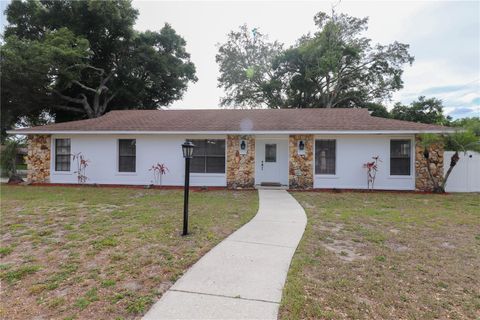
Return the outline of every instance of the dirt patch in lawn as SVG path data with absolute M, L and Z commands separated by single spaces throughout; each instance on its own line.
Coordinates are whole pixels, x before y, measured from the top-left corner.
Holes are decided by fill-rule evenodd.
M 304 207 L 309 218 L 306 231 L 292 262 L 283 296 L 280 317 L 284 319 L 475 319 L 480 317 L 480 194 L 433 195 L 373 193 L 302 193 L 293 194 Z
M 190 194 L 190 235 L 181 238 L 183 194 L 180 190 L 153 190 L 44 187 L 21 187 L 1 186 L 1 218 L 0 276 L 2 283 L 2 297 L 0 303 L 0 319 L 139 319 L 161 295 L 196 261 L 229 234 L 251 219 L 257 211 L 258 201 L 256 192 L 215 191 Z
M 344 230 L 344 224 L 340 223 L 325 223 L 317 227 L 316 231 L 320 233 L 321 237 L 320 242 L 324 248 L 335 254 L 337 258 L 341 260 L 346 262 L 350 262 L 361 259 L 365 259 L 368 257 L 361 251 L 365 246 L 363 243 L 354 241 L 345 236 L 347 234 Z M 312 205 L 311 208 L 315 208 Z
M 323 246 L 328 250 L 336 254 L 337 258 L 338 258 L 344 261 L 351 262 L 356 260 L 365 259 L 368 257 L 360 253 L 358 249 L 362 247 L 361 244 L 346 240 L 334 240 L 330 243 L 323 243 Z

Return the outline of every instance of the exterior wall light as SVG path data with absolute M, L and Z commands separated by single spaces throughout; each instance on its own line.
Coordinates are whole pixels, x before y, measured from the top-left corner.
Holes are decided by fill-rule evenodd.
M 240 140 L 240 154 L 246 154 L 247 152 L 247 141 L 245 140 Z
M 297 151 L 299 155 L 305 155 L 305 142 L 304 140 L 300 140 L 298 141 L 297 150 L 299 151 Z

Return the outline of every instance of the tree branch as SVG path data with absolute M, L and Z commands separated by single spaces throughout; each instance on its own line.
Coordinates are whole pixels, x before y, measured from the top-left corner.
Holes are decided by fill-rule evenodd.
M 67 70 L 72 69 L 76 67 L 81 67 L 85 69 L 91 69 L 96 71 L 99 72 L 100 75 L 102 75 L 106 72 L 105 71 L 103 68 L 99 68 L 86 64 L 75 64 L 65 69 Z
M 114 93 L 109 97 L 105 99 L 101 107 L 101 111 L 100 109 L 101 114 L 105 113 L 105 111 L 109 103 L 112 99 L 114 99 L 118 92 L 117 90 L 115 93 Z
M 107 89 L 108 91 L 108 86 L 107 88 L 105 84 L 110 80 L 110 79 L 113 75 L 114 73 L 115 72 L 111 71 L 106 78 L 102 79 L 101 82 L 100 86 L 99 86 L 102 91 L 103 87 Z
M 117 91 L 114 93 L 107 99 L 106 100 L 104 103 L 106 106 L 118 93 L 118 91 Z
M 79 85 L 81 87 L 86 90 L 96 93 L 97 91 L 96 89 L 89 87 L 83 84 L 76 80 L 73 80 L 72 83 Z
M 82 105 L 86 113 L 89 118 L 93 118 L 95 115 L 93 111 L 88 102 L 88 100 L 85 94 L 80 94 L 81 98 L 82 99 L 74 98 L 61 94 L 58 90 L 53 90 L 53 92 L 60 96 L 63 99 L 70 102 L 80 104 Z
M 67 101 L 75 103 L 82 104 L 84 103 L 84 99 L 86 99 L 86 96 L 82 94 L 83 95 L 83 99 L 73 98 L 62 94 L 58 91 L 56 90 L 54 90 L 52 91 L 63 99 Z

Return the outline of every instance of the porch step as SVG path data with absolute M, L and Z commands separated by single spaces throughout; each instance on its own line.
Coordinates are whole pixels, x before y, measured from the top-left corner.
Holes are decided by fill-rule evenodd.
M 266 187 L 280 187 L 281 185 L 280 183 L 274 182 L 263 182 L 259 185 Z
M 277 184 L 279 185 L 255 185 L 255 189 L 260 190 L 288 190 L 288 186 Z

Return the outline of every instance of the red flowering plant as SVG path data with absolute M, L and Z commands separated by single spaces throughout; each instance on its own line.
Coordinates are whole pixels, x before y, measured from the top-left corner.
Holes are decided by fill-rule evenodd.
M 367 187 L 370 191 L 371 188 L 373 191 L 376 177 L 376 173 L 378 172 L 378 163 L 383 161 L 381 161 L 379 156 L 375 156 L 371 158 L 375 161 L 364 163 L 363 168 L 367 169 Z
M 90 160 L 85 159 L 81 152 L 72 155 L 73 159 L 73 161 L 76 161 L 77 166 L 77 170 L 73 172 L 77 174 L 77 176 L 78 183 L 84 183 L 89 179 L 86 175 L 86 169 Z
M 152 165 L 152 167 L 148 170 L 153 172 L 154 179 L 152 182 L 157 185 L 161 185 L 162 183 L 162 179 L 163 175 L 167 175 L 166 174 L 169 170 L 165 164 L 161 163 L 157 163 L 156 165 Z

